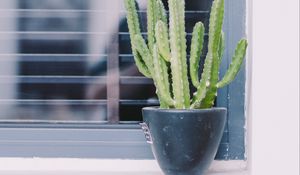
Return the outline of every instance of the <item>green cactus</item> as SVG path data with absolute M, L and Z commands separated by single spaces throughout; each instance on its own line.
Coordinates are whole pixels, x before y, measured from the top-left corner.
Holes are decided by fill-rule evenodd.
M 166 10 L 161 0 L 148 0 L 147 13 L 148 43 L 147 45 L 141 34 L 135 0 L 125 0 L 125 6 L 127 10 L 127 20 L 130 34 L 132 49 L 136 64 L 140 72 L 147 77 L 152 78 L 157 89 L 157 94 L 162 108 L 193 109 L 209 108 L 213 106 L 217 93 L 217 89 L 228 85 L 236 76 L 243 62 L 247 47 L 247 39 L 240 40 L 237 46 L 231 63 L 228 70 L 220 82 L 219 79 L 219 70 L 225 46 L 225 37 L 222 29 L 224 14 L 224 0 L 214 0 L 211 10 L 208 37 L 208 51 L 205 58 L 203 72 L 199 81 L 199 64 L 202 53 L 205 29 L 201 22 L 196 23 L 193 31 L 190 55 L 190 62 L 189 71 L 192 85 L 197 89 L 191 100 L 190 95 L 188 75 L 186 45 L 186 37 L 184 15 L 185 0 L 168 0 L 169 6 L 169 20 L 167 19 Z

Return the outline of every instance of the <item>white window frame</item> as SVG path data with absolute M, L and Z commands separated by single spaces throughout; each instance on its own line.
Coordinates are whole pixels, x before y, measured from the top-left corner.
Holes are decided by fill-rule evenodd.
M 251 61 L 248 64 L 252 73 L 248 75 L 250 84 L 248 93 L 250 98 L 249 115 L 248 122 L 250 131 L 248 132 L 250 135 L 248 142 L 249 148 L 249 174 L 254 175 L 264 175 L 266 174 L 279 175 L 285 174 L 290 175 L 299 175 L 299 0 L 287 0 L 283 1 L 277 0 L 248 0 L 248 35 L 251 40 L 251 51 L 249 56 Z

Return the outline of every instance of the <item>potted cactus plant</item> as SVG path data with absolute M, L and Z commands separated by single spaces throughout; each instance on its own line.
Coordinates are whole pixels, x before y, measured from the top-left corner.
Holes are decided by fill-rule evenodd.
M 211 9 L 208 35 L 209 39 L 208 44 L 208 48 L 200 81 L 199 78 L 199 67 L 200 57 L 202 53 L 205 29 L 203 23 L 197 22 L 193 30 L 190 54 L 189 70 L 187 64 L 186 37 L 184 16 L 185 12 L 185 0 L 168 0 L 169 8 L 169 20 L 167 17 L 165 8 L 161 0 L 148 0 L 147 15 L 148 45 L 142 36 L 138 19 L 135 0 L 125 0 L 125 4 L 127 12 L 127 19 L 130 35 L 132 50 L 136 64 L 140 72 L 147 77 L 152 78 L 157 89 L 156 92 L 160 102 L 160 107 L 147 107 L 143 109 L 143 117 L 144 123 L 141 124 L 143 128 L 148 142 L 151 143 L 154 155 L 164 173 L 168 175 L 187 175 L 202 174 L 208 167 L 216 155 L 217 149 L 221 139 L 225 124 L 227 110 L 224 108 L 213 107 L 215 99 L 217 95 L 217 89 L 225 86 L 231 82 L 237 74 L 243 62 L 245 56 L 247 45 L 247 39 L 241 39 L 238 43 L 232 61 L 227 72 L 221 80 L 219 80 L 219 69 L 224 49 L 224 34 L 222 31 L 224 12 L 224 0 L 214 0 Z M 190 94 L 190 81 L 197 91 Z M 188 71 L 191 80 L 188 79 Z

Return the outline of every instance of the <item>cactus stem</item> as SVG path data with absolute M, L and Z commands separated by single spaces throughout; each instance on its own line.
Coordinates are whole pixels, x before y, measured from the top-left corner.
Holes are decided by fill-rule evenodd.
M 187 75 L 186 52 L 186 37 L 184 21 L 184 0 L 169 0 L 170 20 L 170 33 L 171 55 L 171 61 L 173 89 L 173 93 L 175 98 L 176 104 L 176 108 L 189 108 L 190 105 L 189 86 Z
M 148 17 L 148 43 L 146 43 L 141 34 L 135 0 L 125 0 L 125 6 L 127 10 L 127 20 L 131 41 L 132 51 L 138 70 L 146 76 L 152 78 L 157 89 L 156 92 L 159 99 L 161 108 L 193 109 L 206 108 L 212 107 L 218 92 L 217 89 L 225 86 L 231 82 L 237 76 L 245 55 L 247 47 L 247 40 L 243 39 L 238 43 L 231 63 L 228 70 L 220 82 L 219 79 L 219 69 L 224 52 L 225 42 L 225 37 L 222 29 L 224 13 L 224 0 L 214 0 L 211 10 L 209 23 L 208 42 L 208 50 L 204 62 L 204 67 L 199 81 L 199 63 L 201 58 L 204 39 L 204 25 L 200 22 L 196 23 L 193 30 L 190 54 L 190 62 L 189 71 L 193 85 L 197 90 L 193 94 L 192 100 L 190 98 L 187 63 L 186 42 L 186 36 L 184 20 L 185 8 L 184 10 L 185 0 L 168 0 L 169 6 L 169 21 L 168 21 L 165 9 L 161 0 L 148 0 L 147 19 Z M 171 68 L 171 75 L 169 75 L 169 65 Z M 170 85 L 170 77 L 173 85 Z

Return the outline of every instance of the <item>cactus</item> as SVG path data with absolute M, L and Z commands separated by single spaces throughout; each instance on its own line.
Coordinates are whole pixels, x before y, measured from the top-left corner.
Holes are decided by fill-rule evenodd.
M 133 55 L 139 71 L 147 77 L 152 78 L 157 89 L 157 94 L 162 108 L 191 109 L 199 109 L 212 107 L 217 94 L 217 89 L 225 86 L 234 80 L 243 62 L 247 47 L 247 39 L 241 39 L 238 43 L 231 63 L 228 70 L 223 78 L 219 81 L 219 70 L 225 46 L 225 37 L 222 29 L 224 14 L 224 0 L 214 0 L 211 8 L 208 37 L 208 50 L 205 58 L 203 70 L 199 81 L 199 64 L 202 53 L 205 29 L 202 22 L 196 23 L 192 34 L 192 40 L 190 54 L 190 61 L 189 72 L 192 84 L 196 89 L 191 99 L 190 96 L 188 74 L 186 46 L 186 36 L 184 18 L 185 0 L 168 0 L 169 8 L 169 20 L 167 19 L 166 10 L 161 0 L 148 0 L 147 13 L 148 45 L 142 36 L 140 31 L 138 17 L 135 0 L 125 0 L 125 5 L 127 12 L 127 21 L 129 29 Z

